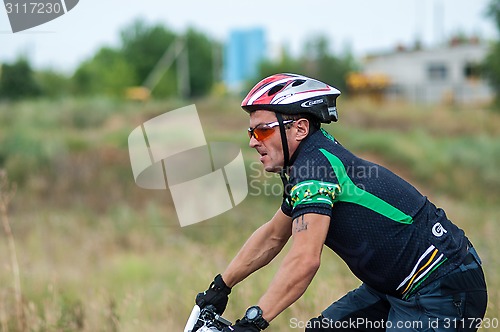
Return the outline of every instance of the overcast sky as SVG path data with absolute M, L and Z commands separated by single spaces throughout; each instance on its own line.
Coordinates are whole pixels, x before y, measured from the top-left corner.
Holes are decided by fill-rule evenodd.
M 50 67 L 70 72 L 83 60 L 91 56 L 99 47 L 118 45 L 119 31 L 140 16 L 150 23 L 161 23 L 177 32 L 183 32 L 188 26 L 192 26 L 223 42 L 231 29 L 255 27 L 263 27 L 266 31 L 268 48 L 271 52 L 280 44 L 285 44 L 295 53 L 306 39 L 319 33 L 328 37 L 335 51 L 341 51 L 348 47 L 358 56 L 368 53 L 391 49 L 398 43 L 411 44 L 418 35 L 425 45 L 433 45 L 443 38 L 459 31 L 469 34 L 477 34 L 487 39 L 498 38 L 492 19 L 484 15 L 489 0 L 327 0 L 305 1 L 258 0 L 248 1 L 226 0 L 198 1 L 193 0 L 169 1 L 142 0 L 138 1 L 112 0 L 80 0 L 77 6 L 65 15 L 50 22 L 23 32 L 12 34 L 6 11 L 0 7 L 0 62 L 11 62 L 20 54 L 26 54 L 36 67 Z

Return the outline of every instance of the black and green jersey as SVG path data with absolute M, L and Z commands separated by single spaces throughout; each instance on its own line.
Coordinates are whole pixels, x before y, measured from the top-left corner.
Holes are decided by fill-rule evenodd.
M 360 280 L 379 291 L 398 297 L 405 298 L 424 285 L 448 273 L 459 265 L 467 253 L 467 239 L 463 231 L 450 221 L 443 210 L 435 206 L 410 184 L 384 167 L 359 158 L 345 148 L 324 130 L 319 130 L 311 135 L 299 145 L 299 150 L 294 154 L 290 171 L 290 197 L 283 202 L 282 209 L 285 214 L 294 218 L 307 213 L 315 213 L 331 216 L 331 221 L 325 244 L 339 255 Z

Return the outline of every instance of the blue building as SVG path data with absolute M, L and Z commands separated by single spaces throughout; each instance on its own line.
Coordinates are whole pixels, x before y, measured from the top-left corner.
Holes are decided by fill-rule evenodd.
M 225 46 L 224 63 L 224 82 L 230 91 L 239 91 L 246 80 L 253 79 L 257 79 L 258 69 L 259 63 L 264 59 L 266 50 L 264 29 L 259 28 L 244 30 L 234 30 L 230 32 L 229 40 Z

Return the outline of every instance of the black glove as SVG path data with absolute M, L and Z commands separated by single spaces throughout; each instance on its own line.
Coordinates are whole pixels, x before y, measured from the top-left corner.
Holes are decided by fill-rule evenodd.
M 237 320 L 235 324 L 230 326 L 223 329 L 222 332 L 260 332 L 261 330 L 253 323 L 248 322 L 244 317 L 243 319 L 239 320 Z
M 231 288 L 227 286 L 223 280 L 221 275 L 219 273 L 214 279 L 209 288 L 204 293 L 199 293 L 196 297 L 196 303 L 201 309 L 208 305 L 213 305 L 217 314 L 222 315 L 222 314 L 226 308 L 228 300 L 228 296 L 231 292 Z

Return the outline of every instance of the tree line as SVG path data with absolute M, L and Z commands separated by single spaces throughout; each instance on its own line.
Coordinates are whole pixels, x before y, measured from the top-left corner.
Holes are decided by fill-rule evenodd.
M 72 74 L 68 76 L 53 70 L 34 70 L 27 57 L 19 57 L 14 63 L 4 63 L 0 70 L 0 99 L 18 99 L 42 96 L 52 98 L 63 96 L 91 96 L 100 95 L 123 98 L 125 89 L 142 85 L 167 49 L 178 40 L 183 39 L 187 51 L 189 94 L 183 97 L 192 98 L 207 95 L 220 83 L 222 64 L 223 45 L 204 33 L 192 28 L 181 34 L 175 32 L 161 24 L 149 24 L 142 20 L 137 20 L 120 31 L 120 44 L 116 47 L 103 46 L 90 58 L 82 62 Z M 295 56 L 285 49 L 278 59 L 265 59 L 258 68 L 258 75 L 249 82 L 249 86 L 263 77 L 279 72 L 295 72 L 310 76 L 334 85 L 342 91 L 347 91 L 346 77 L 349 72 L 357 70 L 358 66 L 349 50 L 339 54 L 332 54 L 328 40 L 325 36 L 318 36 L 305 42 L 302 53 Z M 496 94 L 496 104 L 500 109 L 500 39 L 491 42 L 490 51 L 481 66 L 483 75 L 490 83 Z M 162 75 L 152 92 L 153 96 L 161 98 L 179 96 L 178 66 L 172 65 Z M 491 0 L 487 10 L 488 17 L 494 21 L 500 34 L 500 0 Z
M 117 47 L 102 46 L 91 58 L 81 62 L 72 75 L 65 75 L 53 70 L 34 70 L 26 57 L 20 57 L 12 64 L 3 64 L 0 79 L 0 97 L 15 99 L 40 96 L 55 97 L 66 95 L 84 96 L 99 95 L 118 97 L 123 95 L 126 88 L 137 86 L 141 86 L 148 75 L 169 46 L 179 38 L 183 38 L 190 52 L 188 61 L 191 69 L 191 98 L 208 93 L 214 81 L 212 66 L 213 60 L 214 48 L 221 48 L 220 44 L 195 29 L 189 29 L 181 35 L 177 34 L 161 24 L 149 24 L 142 20 L 137 20 L 120 32 L 120 41 Z M 174 95 L 176 91 L 175 66 L 171 67 L 163 76 L 155 89 L 155 95 L 163 97 Z
M 80 63 L 72 75 L 68 75 L 52 70 L 34 70 L 27 57 L 19 57 L 14 63 L 3 63 L 0 72 L 0 98 L 17 99 L 42 96 L 52 98 L 63 96 L 90 96 L 101 95 L 115 97 L 123 97 L 126 89 L 143 85 L 148 76 L 168 49 L 178 40 L 182 39 L 187 50 L 189 93 L 190 98 L 207 95 L 216 88 L 221 79 L 223 45 L 204 33 L 192 28 L 181 34 L 175 32 L 160 24 L 149 24 L 142 20 L 137 20 L 120 31 L 120 41 L 117 47 L 103 46 L 90 58 Z M 328 40 L 323 35 L 307 42 L 304 48 L 306 52 L 294 58 L 286 49 L 278 60 L 263 60 L 258 70 L 258 74 L 251 83 L 265 76 L 278 72 L 295 72 L 309 75 L 333 84 L 342 90 L 345 86 L 345 75 L 355 67 L 354 58 L 347 52 L 341 55 L 330 54 Z M 164 72 L 152 92 L 153 96 L 161 98 L 179 95 L 177 72 L 176 61 Z

